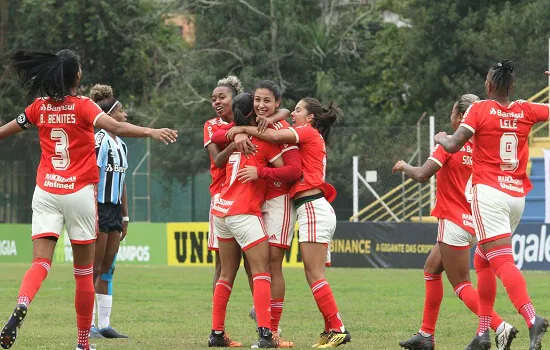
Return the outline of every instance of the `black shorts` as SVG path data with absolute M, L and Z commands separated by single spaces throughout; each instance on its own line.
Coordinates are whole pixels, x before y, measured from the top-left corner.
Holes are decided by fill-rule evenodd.
M 100 232 L 109 233 L 115 231 L 122 232 L 122 204 L 102 203 L 98 203 L 98 216 L 99 228 Z

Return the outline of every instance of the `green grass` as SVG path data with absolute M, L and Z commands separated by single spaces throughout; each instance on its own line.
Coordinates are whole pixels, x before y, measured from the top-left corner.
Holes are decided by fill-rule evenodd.
M 115 292 L 112 322 L 116 329 L 130 336 L 128 340 L 93 340 L 98 349 L 187 349 L 206 348 L 207 339 L 211 326 L 211 282 L 212 272 L 211 268 L 143 267 L 119 265 L 115 275 Z M 421 321 L 424 289 L 422 270 L 360 269 L 334 269 L 327 270 L 327 278 L 333 289 L 343 320 L 354 340 L 342 349 L 398 349 L 398 341 L 407 338 L 418 330 Z M 75 349 L 76 335 L 72 265 L 54 265 L 38 296 L 32 303 L 16 344 L 12 349 Z M 300 268 L 290 268 L 286 270 L 287 292 L 282 322 L 284 338 L 294 341 L 297 348 L 309 348 L 322 328 L 323 322 Z M 475 332 L 477 320 L 454 295 L 451 286 L 445 281 L 445 295 L 438 323 L 437 338 L 438 349 L 463 349 Z M 243 342 L 247 347 L 256 340 L 253 323 L 247 316 L 252 302 L 244 274 L 239 273 L 228 308 L 226 328 L 233 338 Z M 1 264 L 2 277 L 0 281 L 0 318 L 5 321 L 14 307 L 21 278 L 28 265 L 18 264 Z M 550 316 L 549 273 L 526 271 L 525 275 L 534 304 L 539 314 Z M 520 330 L 519 336 L 514 343 L 516 349 L 528 347 L 528 333 L 522 318 L 517 314 L 499 285 L 496 307 L 501 316 Z

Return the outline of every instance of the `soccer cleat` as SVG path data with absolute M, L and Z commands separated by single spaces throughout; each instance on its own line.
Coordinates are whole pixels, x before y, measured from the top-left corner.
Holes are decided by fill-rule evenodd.
M 312 345 L 312 348 L 317 348 L 322 345 L 326 344 L 328 342 L 329 332 L 324 331 L 319 335 L 319 339 L 316 344 Z
M 90 329 L 89 338 L 94 339 L 100 339 L 104 338 L 104 337 L 95 326 L 92 326 Z
M 435 349 L 435 340 L 433 335 L 426 337 L 419 333 L 415 333 L 411 338 L 399 342 L 399 345 L 403 348 L 411 350 L 431 350 Z
M 257 322 L 256 317 L 255 308 L 253 305 L 249 311 L 249 317 L 256 322 L 256 328 L 257 326 Z M 279 325 L 277 332 L 280 335 L 278 336 L 282 336 L 282 329 Z M 257 333 L 257 330 L 256 331 Z
M 95 350 L 96 348 L 95 344 L 90 344 L 87 348 L 82 345 L 78 344 L 80 345 L 77 345 L 76 350 Z
M 491 348 L 491 343 L 490 339 L 489 332 L 487 329 L 480 337 L 476 332 L 476 334 L 469 345 L 464 349 L 466 350 L 487 350 Z
M 276 348 L 292 348 L 294 345 L 295 344 L 291 341 L 284 341 L 276 331 L 272 336 L 273 344 L 274 344 Z
M 118 333 L 115 329 L 110 326 L 107 327 L 98 331 L 102 337 L 111 339 L 116 338 L 128 338 L 128 336 Z
M 211 333 L 209 336 L 208 343 L 208 347 L 234 347 L 232 348 L 242 347 L 242 343 L 235 341 L 231 340 L 228 334 L 224 332 L 222 332 L 218 334 L 217 335 L 213 329 Z
M 512 342 L 516 336 L 518 332 L 516 328 L 509 324 L 505 322 L 504 323 L 504 328 L 500 333 L 496 333 L 495 338 L 495 343 L 497 347 L 498 350 L 511 350 L 510 346 Z
M 346 331 L 342 333 L 340 332 L 336 332 L 332 331 L 328 336 L 328 339 L 327 343 L 322 345 L 318 346 L 318 348 L 330 348 L 337 347 L 346 343 L 351 342 L 351 337 L 350 333 L 346 330 Z
M 530 343 L 529 350 L 540 350 L 542 347 L 542 339 L 549 325 L 547 320 L 539 316 L 535 316 L 535 321 L 529 330 Z
M 18 304 L 14 310 L 8 321 L 0 333 L 0 345 L 3 349 L 7 349 L 11 348 L 15 341 L 17 337 L 17 331 L 21 326 L 27 313 L 27 306 L 24 304 Z
M 259 326 L 257 331 L 259 336 L 258 342 L 255 344 L 251 346 L 254 348 L 276 348 L 271 330 L 268 328 L 260 327 Z

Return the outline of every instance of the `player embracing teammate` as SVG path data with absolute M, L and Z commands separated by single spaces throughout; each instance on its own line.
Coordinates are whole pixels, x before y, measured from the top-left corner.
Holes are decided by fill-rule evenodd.
M 324 330 L 313 347 L 324 348 L 335 347 L 350 341 L 351 337 L 343 324 L 331 289 L 325 278 L 325 266 L 328 247 L 332 240 L 336 225 L 336 217 L 333 209 L 329 203 L 335 198 L 336 194 L 335 188 L 325 182 L 326 168 L 326 142 L 328 142 L 331 126 L 342 115 L 342 111 L 331 102 L 328 106 L 324 106 L 316 99 L 307 97 L 299 101 L 292 115 L 294 123 L 290 128 L 278 130 L 268 129 L 263 132 L 259 132 L 256 127 L 246 126 L 236 126 L 227 133 L 228 138 L 232 141 L 236 134 L 243 133 L 277 144 L 297 144 L 299 148 L 303 167 L 303 175 L 301 179 L 292 185 L 289 196 L 293 198 L 296 209 L 299 226 L 299 242 L 307 281 L 311 288 L 315 300 L 325 322 Z
M 472 212 L 478 244 L 476 252 L 479 267 L 484 271 L 478 274 L 479 307 L 478 311 L 479 322 L 477 331 L 467 349 L 489 349 L 491 345 L 488 329 L 491 326 L 493 307 L 496 296 L 496 275 L 502 282 L 510 299 L 518 312 L 522 315 L 529 329 L 530 350 L 539 350 L 549 322 L 536 313 L 528 294 L 525 279 L 514 263 L 511 237 L 520 221 L 525 205 L 525 195 L 533 188 L 526 172 L 529 155 L 528 137 L 533 125 L 548 120 L 550 116 L 550 105 L 520 101 L 509 101 L 509 95 L 514 87 L 515 75 L 514 64 L 507 59 L 492 66 L 487 75 L 485 85 L 488 99 L 473 103 L 466 113 L 460 126 L 450 138 L 442 131 L 435 136 L 435 142 L 443 147 L 448 153 L 457 153 L 473 136 L 473 166 L 472 189 L 473 193 Z

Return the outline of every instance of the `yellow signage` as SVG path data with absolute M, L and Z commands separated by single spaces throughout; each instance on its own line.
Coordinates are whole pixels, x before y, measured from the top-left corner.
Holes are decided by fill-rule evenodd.
M 209 222 L 184 222 L 182 223 L 167 223 L 167 254 L 168 265 L 179 266 L 214 266 L 215 253 L 207 248 L 208 244 Z M 291 247 L 287 252 L 283 262 L 283 266 L 292 267 L 303 267 L 299 249 L 298 236 L 297 225 Z

